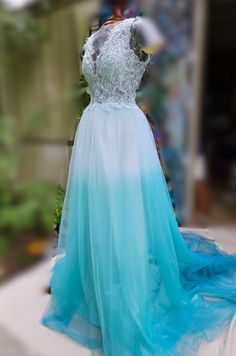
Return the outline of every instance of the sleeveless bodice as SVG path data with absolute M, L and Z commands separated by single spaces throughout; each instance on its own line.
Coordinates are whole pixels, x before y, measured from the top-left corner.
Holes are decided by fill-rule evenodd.
M 124 104 L 135 104 L 136 91 L 149 61 L 149 56 L 146 61 L 141 61 L 139 57 L 130 46 L 130 42 L 132 38 L 131 30 L 134 18 L 124 20 L 116 24 L 102 26 L 96 33 L 91 35 L 86 42 L 84 49 L 85 51 L 82 64 L 82 68 L 85 78 L 88 82 L 91 94 L 91 103 L 109 103 L 121 105 Z M 99 48 L 99 38 L 102 43 Z

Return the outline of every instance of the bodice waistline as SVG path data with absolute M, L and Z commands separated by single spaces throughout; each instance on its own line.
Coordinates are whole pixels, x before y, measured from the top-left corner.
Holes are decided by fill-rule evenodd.
M 101 107 L 107 109 L 111 109 L 128 108 L 138 108 L 138 106 L 135 100 L 129 102 L 119 103 L 111 101 L 107 101 L 99 102 L 97 101 L 91 100 L 89 104 L 86 109 L 88 109 L 96 107 L 96 108 L 100 106 Z

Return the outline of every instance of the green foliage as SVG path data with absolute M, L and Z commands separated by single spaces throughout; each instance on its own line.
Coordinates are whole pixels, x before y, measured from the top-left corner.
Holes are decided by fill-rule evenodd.
M 9 252 L 11 248 L 11 240 L 5 236 L 4 235 L 0 235 L 0 258 L 4 256 L 8 253 L 9 253 Z
M 90 92 L 88 84 L 83 75 L 81 75 L 79 81 L 77 81 L 71 91 L 70 96 L 73 103 L 78 113 L 78 119 L 80 119 L 82 115 L 84 110 L 88 105 L 90 101 Z M 54 217 L 54 229 L 58 228 L 60 224 L 63 206 L 65 195 L 65 190 L 60 184 L 57 188 L 56 203 L 56 205 Z
M 16 236 L 19 234 L 31 231 L 42 234 L 52 230 L 53 222 L 53 215 L 55 196 L 55 186 L 47 182 L 28 182 L 23 184 L 18 184 L 16 189 L 14 186 L 11 190 L 5 186 L 5 190 L 4 199 L 1 199 L 0 207 L 1 211 L 0 218 L 0 231 L 9 236 Z M 2 190 L 3 186 L 0 189 L 0 194 L 2 194 Z
M 31 14 L 26 11 L 17 12 L 15 11 L 11 11 L 4 6 L 0 5 L 0 66 L 6 64 L 10 59 L 34 52 L 36 50 L 39 40 L 45 35 L 43 30 L 39 26 L 37 21 Z
M 60 184 L 57 188 L 56 203 L 55 213 L 54 218 L 54 229 L 58 228 L 59 224 L 60 226 L 62 212 L 65 195 L 65 190 Z
M 38 233 L 46 233 L 53 228 L 53 214 L 55 199 L 55 186 L 47 182 L 17 182 L 17 176 L 18 154 L 17 148 L 20 139 L 14 129 L 14 119 L 7 117 L 0 117 L 0 174 L 1 178 L 0 185 L 0 236 L 8 236 L 8 239 L 28 231 L 35 231 Z M 0 248 L 5 249 L 6 245 L 3 241 L 4 237 L 1 237 Z
M 81 75 L 79 80 L 77 81 L 72 89 L 71 93 L 71 97 L 78 113 L 79 119 L 80 119 L 84 110 L 88 105 L 90 101 L 90 92 L 88 84 L 83 75 Z
M 14 120 L 10 117 L 0 117 L 0 175 L 1 179 L 0 186 L 0 192 L 6 184 L 12 185 L 10 184 L 14 179 L 16 175 L 17 162 L 17 158 L 16 147 L 18 139 L 14 132 Z M 2 198 L 0 193 L 0 203 Z M 3 195 L 5 195 L 4 193 L 3 191 Z

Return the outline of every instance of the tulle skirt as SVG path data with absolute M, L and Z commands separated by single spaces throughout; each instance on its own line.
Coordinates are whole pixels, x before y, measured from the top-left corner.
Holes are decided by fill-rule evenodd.
M 158 157 L 152 132 L 143 112 L 135 105 L 90 104 L 85 111 L 78 128 L 72 155 L 60 229 L 57 259 L 52 272 L 51 285 L 52 293 L 51 300 L 42 318 L 42 322 L 45 326 L 65 334 L 76 341 L 93 350 L 93 354 L 110 356 L 195 355 L 202 341 L 211 341 L 225 329 L 233 317 L 236 307 L 236 257 L 219 250 L 214 242 L 191 232 L 183 234 L 179 231 Z

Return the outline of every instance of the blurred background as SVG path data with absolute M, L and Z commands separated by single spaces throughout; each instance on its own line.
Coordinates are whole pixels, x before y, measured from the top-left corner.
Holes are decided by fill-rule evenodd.
M 110 8 L 105 5 L 101 6 L 96 0 L 1 0 L 0 5 L 0 284 L 4 302 L 2 307 L 5 311 L 14 296 L 25 299 L 31 292 L 27 289 L 42 286 L 41 294 L 48 281 L 42 282 L 42 270 L 36 264 L 52 253 L 52 248 L 56 246 L 68 168 L 75 131 L 84 108 L 89 102 L 89 90 L 81 72 L 80 54 L 85 40 L 110 14 Z M 148 101 L 147 117 L 153 130 L 179 226 L 210 229 L 215 232 L 220 231 L 222 242 L 236 248 L 235 232 L 236 200 L 236 70 L 236 2 L 232 0 L 142 0 L 134 1 L 125 13 L 126 17 L 151 14 L 165 37 L 166 44 L 163 50 L 153 57 L 152 64 L 141 84 L 137 96 L 140 107 Z M 47 355 L 47 348 L 39 353 L 29 352 L 17 344 L 1 326 L 7 319 L 0 319 L 0 340 L 5 340 L 5 350 L 0 356 Z M 26 278 L 18 287 L 18 293 L 11 284 L 11 278 L 26 270 Z M 35 297 L 39 305 L 45 305 Z M 6 290 L 9 282 L 10 293 Z

